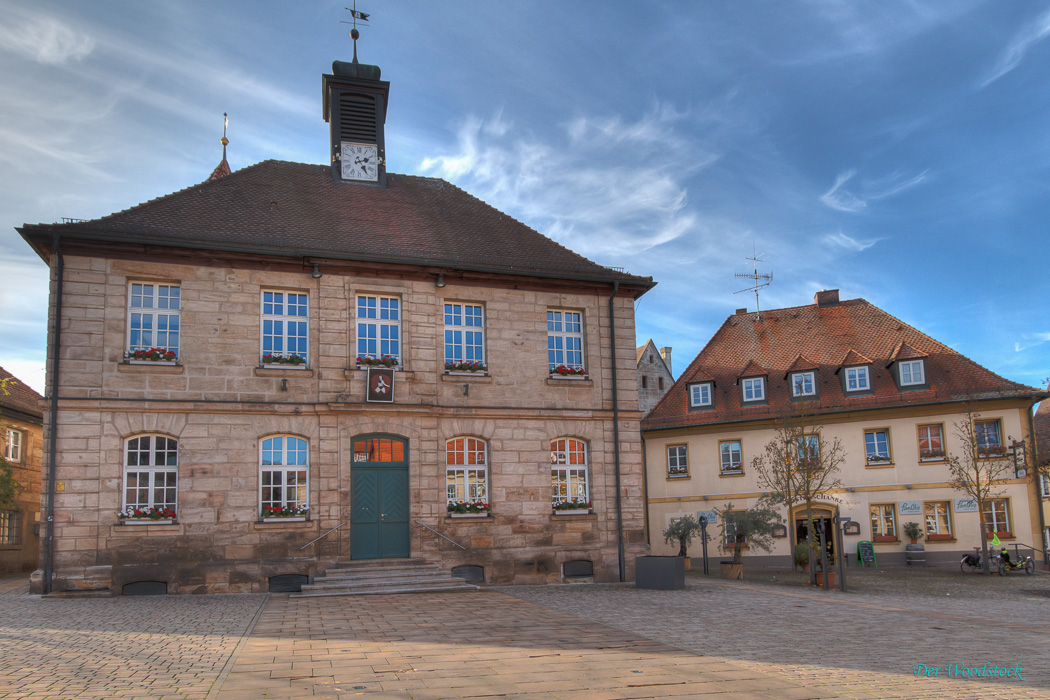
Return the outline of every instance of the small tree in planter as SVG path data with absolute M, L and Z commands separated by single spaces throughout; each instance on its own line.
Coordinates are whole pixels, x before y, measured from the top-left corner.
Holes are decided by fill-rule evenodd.
M 663 532 L 666 544 L 679 544 L 679 551 L 677 556 L 688 558 L 687 549 L 693 538 L 701 533 L 702 529 L 698 521 L 692 515 L 688 515 L 681 518 L 675 519 Z
M 903 525 L 903 530 L 905 534 L 910 540 L 912 544 L 917 544 L 919 539 L 924 535 L 918 523 L 913 522 L 908 522 Z
M 810 546 L 808 540 L 796 543 L 793 554 L 793 558 L 795 566 L 802 570 L 803 573 L 808 573 L 808 569 L 810 558 Z
M 760 499 L 754 508 L 743 510 L 734 510 L 734 503 L 729 503 L 722 509 L 715 509 L 719 517 L 721 532 L 720 549 L 724 552 L 732 551 L 733 557 L 732 562 L 722 562 L 723 578 L 742 579 L 742 555 L 745 546 L 768 552 L 772 549 L 774 529 L 784 523 L 780 514 L 772 508 L 766 499 Z

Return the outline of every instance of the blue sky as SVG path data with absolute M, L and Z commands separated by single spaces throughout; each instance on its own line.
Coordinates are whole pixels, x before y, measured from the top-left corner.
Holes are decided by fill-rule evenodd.
M 660 284 L 637 304 L 638 341 L 673 346 L 676 376 L 735 308 L 756 304 L 741 278 L 756 250 L 775 279 L 760 295 L 763 309 L 808 304 L 818 289 L 839 288 L 843 299 L 862 297 L 1009 379 L 1039 386 L 1050 373 L 1050 318 L 1045 270 L 1050 193 L 1050 2 L 616 2 L 363 0 L 359 9 L 373 13 L 358 45 L 361 61 L 380 65 L 392 88 L 386 130 L 389 171 L 442 177 L 599 263 L 654 277 Z M 205 180 L 221 157 L 222 114 L 230 114 L 229 161 L 235 170 L 268 158 L 320 164 L 326 158 L 328 133 L 321 112 L 321 74 L 353 55 L 343 2 L 34 2 L 0 3 L 0 364 L 41 390 L 44 373 L 47 270 L 12 229 L 20 224 L 102 216 Z

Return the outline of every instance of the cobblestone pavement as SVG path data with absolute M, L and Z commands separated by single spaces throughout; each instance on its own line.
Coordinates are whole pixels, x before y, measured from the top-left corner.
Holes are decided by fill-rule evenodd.
M 25 595 L 23 585 L 6 585 L 0 603 L 0 698 L 36 699 L 165 697 L 203 700 L 266 599 L 266 595 L 184 596 L 70 599 L 46 599 Z
M 964 589 L 956 590 L 957 602 L 942 591 L 939 572 L 912 578 L 911 590 L 893 596 L 886 591 L 902 574 L 890 571 L 886 586 L 877 593 L 846 594 L 791 586 L 760 585 L 691 576 L 684 591 L 644 591 L 629 585 L 567 586 L 499 588 L 504 593 L 597 622 L 627 630 L 697 654 L 754 669 L 838 698 L 1050 698 L 1050 598 L 1025 592 L 1050 588 L 1050 577 L 1019 577 L 1002 588 L 1002 578 L 977 577 L 960 583 L 957 577 L 945 580 Z M 1022 664 L 1024 681 L 1007 678 L 946 678 L 943 668 L 935 678 L 914 676 L 916 663 L 933 667 L 958 664 L 962 667 L 983 666 L 986 662 L 1003 667 Z

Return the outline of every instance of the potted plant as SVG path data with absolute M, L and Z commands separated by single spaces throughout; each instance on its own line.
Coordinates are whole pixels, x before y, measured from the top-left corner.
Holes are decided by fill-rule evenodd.
M 691 570 L 690 560 L 687 553 L 687 549 L 693 538 L 701 533 L 701 525 L 691 514 L 674 520 L 662 533 L 667 544 L 679 544 L 679 550 L 677 556 L 684 558 L 684 566 L 685 570 Z
M 808 540 L 805 540 L 796 544 L 793 553 L 794 565 L 801 569 L 802 573 L 809 573 L 810 546 Z
M 818 587 L 824 586 L 824 564 L 822 556 L 815 559 L 815 582 Z M 831 549 L 831 544 L 828 542 L 827 560 L 829 568 L 835 566 L 835 556 Z M 827 572 L 829 586 L 834 586 L 835 582 L 835 573 L 832 569 Z
M 910 540 L 910 544 L 906 545 L 906 565 L 925 565 L 925 552 L 924 545 L 917 541 L 923 537 L 923 531 L 918 523 L 911 521 L 904 524 L 902 529 L 905 534 Z
M 489 503 L 483 500 L 461 500 L 449 501 L 447 505 L 447 512 L 449 516 L 454 518 L 459 517 L 487 517 L 491 507 Z
M 553 502 L 552 508 L 555 514 L 584 514 L 589 513 L 593 503 L 576 497 L 562 501 Z
M 766 552 L 771 552 L 773 541 L 773 531 L 776 526 L 784 524 L 782 518 L 778 512 L 771 507 L 765 499 L 760 499 L 754 508 L 743 510 L 734 510 L 734 504 L 729 503 L 722 509 L 715 509 L 719 517 L 721 532 L 720 549 L 724 552 L 732 552 L 733 560 L 720 562 L 722 577 L 729 579 L 743 579 L 742 557 L 744 549 L 753 547 Z

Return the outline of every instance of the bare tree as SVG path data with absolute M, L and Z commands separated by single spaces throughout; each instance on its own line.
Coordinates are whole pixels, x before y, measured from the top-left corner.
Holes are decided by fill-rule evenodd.
M 837 475 L 846 458 L 846 454 L 838 438 L 828 441 L 823 435 L 821 426 L 813 424 L 803 408 L 796 416 L 779 419 L 776 426 L 776 434 L 766 445 L 763 452 L 752 460 L 752 467 L 757 474 L 760 488 L 769 490 L 769 501 L 787 507 L 789 534 L 794 532 L 791 510 L 797 504 L 805 504 L 807 531 L 809 535 L 810 561 L 816 561 L 819 550 L 813 535 L 816 531 L 813 520 L 813 507 L 816 499 L 833 500 L 829 493 L 842 485 Z M 811 567 L 811 581 L 815 582 L 815 567 Z M 795 541 L 792 533 L 790 543 Z
M 954 432 L 961 446 L 960 453 L 947 456 L 946 462 L 952 478 L 951 486 L 976 501 L 979 515 L 983 568 L 985 574 L 990 574 L 990 560 L 986 522 L 986 507 L 991 505 L 992 500 L 1003 497 L 1003 483 L 1013 476 L 1014 465 L 1007 452 L 1001 431 L 1001 424 L 997 421 L 984 421 L 969 402 L 965 407 L 964 417 L 954 424 Z

